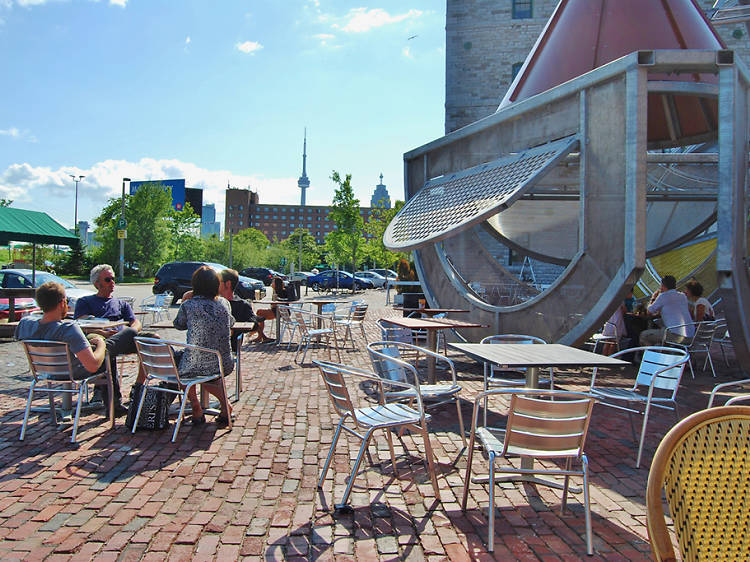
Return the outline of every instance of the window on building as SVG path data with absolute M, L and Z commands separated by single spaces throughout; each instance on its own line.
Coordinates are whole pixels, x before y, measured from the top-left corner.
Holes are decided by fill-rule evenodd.
M 308 223 L 307 226 L 308 228 L 312 228 L 312 224 L 310 223 Z
M 230 204 L 228 207 L 229 210 L 232 210 L 233 208 L 232 204 L 231 206 Z
M 532 17 L 532 6 L 533 0 L 513 0 L 512 5 L 512 19 L 524 19 Z

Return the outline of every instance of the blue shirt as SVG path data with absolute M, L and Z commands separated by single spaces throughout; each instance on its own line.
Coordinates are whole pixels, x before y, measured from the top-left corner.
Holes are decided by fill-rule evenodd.
M 105 318 L 111 320 L 124 320 L 131 324 L 135 320 L 135 316 L 129 303 L 113 297 L 107 298 L 103 298 L 97 295 L 90 295 L 77 299 L 74 315 L 74 318 L 90 315 L 99 318 Z

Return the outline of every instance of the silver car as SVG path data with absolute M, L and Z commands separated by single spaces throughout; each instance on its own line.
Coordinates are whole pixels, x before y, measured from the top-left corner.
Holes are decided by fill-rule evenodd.
M 373 284 L 375 288 L 382 288 L 386 285 L 387 278 L 373 271 L 359 271 L 354 274 L 358 277 L 364 278 L 370 280 Z
M 46 282 L 52 281 L 64 286 L 70 310 L 74 312 L 77 299 L 89 295 L 96 294 L 93 290 L 78 287 L 69 281 L 58 276 L 44 271 L 36 271 L 33 285 L 32 282 L 32 270 L 28 269 L 4 269 L 0 271 L 0 286 L 3 288 L 36 288 Z

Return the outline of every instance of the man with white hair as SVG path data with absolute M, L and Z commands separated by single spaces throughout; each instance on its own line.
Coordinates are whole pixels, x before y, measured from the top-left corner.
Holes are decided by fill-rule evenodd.
M 112 267 L 106 264 L 101 264 L 92 268 L 90 275 L 91 282 L 97 290 L 97 294 L 78 298 L 74 313 L 74 318 L 91 316 L 115 321 L 122 320 L 127 322 L 128 326 L 121 329 L 103 330 L 99 332 L 106 338 L 106 347 L 109 352 L 113 386 L 115 397 L 115 412 L 117 416 L 127 414 L 127 409 L 122 405 L 116 361 L 117 355 L 136 353 L 136 348 L 134 339 L 141 330 L 142 326 L 140 321 L 136 317 L 129 303 L 123 300 L 112 297 L 115 287 L 115 275 Z M 101 399 L 105 404 L 108 397 L 98 396 L 95 391 L 94 401 Z

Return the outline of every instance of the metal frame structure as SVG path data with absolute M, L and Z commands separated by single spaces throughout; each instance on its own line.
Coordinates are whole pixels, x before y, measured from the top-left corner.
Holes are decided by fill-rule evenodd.
M 664 229 L 664 211 L 648 217 L 652 202 L 671 202 L 674 208 L 692 202 L 704 203 L 700 216 L 658 238 L 658 249 L 669 248 L 702 234 L 713 219 L 705 212 L 705 202 L 715 206 L 717 246 L 717 294 L 723 301 L 738 360 L 750 360 L 750 321 L 745 313 L 750 307 L 747 230 L 748 101 L 750 81 L 747 69 L 729 50 L 654 50 L 634 52 L 538 95 L 514 103 L 485 118 L 404 154 L 406 205 L 386 231 L 383 242 L 392 249 L 414 251 L 414 259 L 428 301 L 432 307 L 470 308 L 475 320 L 491 328 L 470 330 L 465 335 L 475 341 L 491 333 L 526 333 L 568 345 L 581 343 L 607 319 L 615 305 L 620 302 L 645 269 L 649 235 L 656 228 Z M 544 251 L 565 266 L 561 275 L 541 292 L 516 280 L 516 289 L 531 291 L 528 300 L 502 305 L 488 302 L 469 287 L 470 280 L 451 262 L 450 245 L 479 253 L 491 276 L 505 279 L 505 268 L 482 246 L 480 230 L 497 230 L 496 221 L 514 204 L 538 205 L 540 201 L 574 201 L 578 240 L 571 257 Z M 426 230 L 407 238 L 394 230 L 398 225 L 418 218 L 421 224 L 431 224 L 423 213 L 438 215 L 451 212 L 452 201 L 433 186 L 482 165 L 525 152 L 564 138 L 579 139 L 579 152 L 556 158 L 557 168 L 544 167 L 525 180 L 532 188 L 519 190 L 506 205 L 498 205 L 494 216 L 488 218 L 486 209 L 469 219 L 462 218 L 454 229 Z M 667 108 L 673 95 L 688 95 L 718 100 L 719 120 L 715 134 L 716 152 L 649 152 L 648 131 L 648 99 L 657 93 Z M 716 179 L 699 186 L 670 190 L 649 183 L 649 164 L 717 166 Z M 697 73 L 719 75 L 718 84 L 661 80 L 665 74 L 691 76 Z M 674 121 L 674 146 L 686 146 L 696 141 Z M 430 208 L 408 204 L 422 189 L 434 191 Z M 544 238 L 531 249 L 515 240 L 513 250 L 534 257 L 544 245 Z

